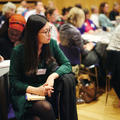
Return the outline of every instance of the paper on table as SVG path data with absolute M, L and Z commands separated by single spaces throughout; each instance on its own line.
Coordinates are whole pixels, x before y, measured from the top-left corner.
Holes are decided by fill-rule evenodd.
M 88 41 L 91 42 L 97 42 L 95 43 L 100 42 L 104 44 L 109 44 L 110 39 L 111 35 L 111 32 L 105 32 L 103 31 L 98 33 L 92 34 L 86 33 L 82 35 L 82 37 L 83 39 Z
M 10 60 L 5 60 L 1 62 L 0 63 L 0 68 L 3 68 L 11 66 L 10 65 Z
M 26 93 L 26 99 L 29 101 L 41 100 L 45 100 L 45 96 L 41 96 L 28 93 Z

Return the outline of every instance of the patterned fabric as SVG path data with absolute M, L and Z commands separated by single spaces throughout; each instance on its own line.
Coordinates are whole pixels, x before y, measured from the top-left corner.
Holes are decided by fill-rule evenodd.
M 88 20 L 90 19 L 86 20 L 84 24 L 83 24 L 81 28 L 79 28 L 79 29 L 82 35 L 84 32 L 89 32 L 91 30 L 96 30 L 97 29 L 95 24 L 90 20 Z

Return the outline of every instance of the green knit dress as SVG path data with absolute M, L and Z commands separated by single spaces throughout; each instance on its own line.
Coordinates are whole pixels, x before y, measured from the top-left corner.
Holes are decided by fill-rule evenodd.
M 36 87 L 41 85 L 44 84 L 47 78 L 50 73 L 50 68 L 46 65 L 45 64 L 44 60 L 42 60 L 41 64 L 38 65 L 38 69 L 44 68 L 42 69 L 47 69 L 46 74 L 44 75 L 33 75 L 29 76 L 25 75 L 24 64 L 24 45 L 22 44 L 20 44 L 13 49 L 11 57 L 10 68 L 9 76 L 10 84 L 10 88 L 11 99 L 17 120 L 21 120 L 23 119 L 23 115 L 26 111 L 26 109 L 32 106 L 32 102 L 28 101 L 27 101 L 25 96 L 26 90 L 28 86 L 36 86 Z M 60 66 L 55 72 L 59 74 L 59 76 L 64 75 L 62 74 L 70 73 L 72 69 L 71 70 L 71 65 L 69 61 L 61 50 L 58 46 L 56 42 L 56 41 L 51 39 L 50 43 L 50 47 L 52 54 L 56 60 L 57 62 Z

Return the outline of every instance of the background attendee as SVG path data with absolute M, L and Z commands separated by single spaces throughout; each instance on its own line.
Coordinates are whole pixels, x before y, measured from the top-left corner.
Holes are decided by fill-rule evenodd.
M 49 8 L 56 8 L 56 7 L 53 1 L 52 0 L 48 0 L 47 5 L 46 7 Z
M 11 16 L 9 20 L 9 24 L 8 31 L 6 35 L 2 37 L 0 37 L 0 53 L 4 58 L 5 59 L 10 59 L 11 54 L 13 47 L 20 43 L 21 41 L 22 34 L 25 26 L 26 22 L 23 16 L 19 14 L 14 14 L 16 15 Z
M 25 31 L 24 44 L 20 44 L 20 45 L 15 47 L 11 56 L 10 71 L 9 78 L 10 76 L 11 95 L 12 103 L 18 120 L 28 120 L 26 119 L 33 120 L 42 120 L 40 119 L 47 120 L 55 120 L 55 115 L 53 111 L 53 108 L 54 108 L 56 113 L 56 106 L 52 108 L 50 102 L 55 105 L 55 103 L 60 89 L 60 103 L 58 104 L 60 109 L 60 119 L 63 120 L 77 120 L 76 102 L 75 97 L 75 81 L 74 77 L 71 73 L 70 75 L 71 70 L 71 66 L 69 61 L 58 46 L 55 40 L 50 39 L 50 26 L 48 22 L 45 17 L 38 15 L 33 15 L 29 17 L 27 22 Z M 34 101 L 30 102 L 25 99 L 25 93 L 29 93 L 42 96 L 46 96 L 46 100 L 40 101 Z
M 114 26 L 114 25 L 107 16 L 108 16 L 108 11 L 109 13 L 108 8 L 108 3 L 104 2 L 100 4 L 99 9 L 99 23 L 103 30 L 108 31 L 112 30 Z
M 23 13 L 22 11 L 22 16 L 25 16 L 27 12 L 33 10 L 35 6 L 33 5 L 35 4 L 30 4 L 28 5 L 27 6 L 27 7 L 25 11 Z
M 2 12 L 3 10 L 3 15 L 0 17 L 1 21 L 0 35 L 0 37 L 5 37 L 8 32 L 9 22 L 9 18 L 13 15 L 15 14 L 16 9 L 16 5 L 10 2 L 9 2 L 3 5 L 3 7 Z
M 63 8 L 62 11 L 62 18 L 65 22 L 67 18 L 67 16 L 69 12 L 72 7 L 66 7 L 68 8 Z
M 55 27 L 55 22 L 56 22 L 59 16 L 56 9 L 54 8 L 47 8 L 47 9 L 45 14 L 47 18 L 50 23 L 51 29 L 51 38 L 57 41 L 58 44 L 59 42 L 59 33 L 56 26 Z
M 85 16 L 85 20 L 81 28 L 80 29 L 81 34 L 86 33 L 94 33 L 95 30 L 97 30 L 97 28 L 95 24 L 94 24 L 92 20 L 90 20 L 90 16 L 89 11 L 88 9 L 84 9 Z
M 73 61 L 74 59 L 74 63 L 79 61 L 79 63 L 76 64 L 78 64 L 82 63 L 83 64 L 86 66 L 95 65 L 99 65 L 98 73 L 98 77 L 99 81 L 103 81 L 101 79 L 101 77 L 104 77 L 103 82 L 105 78 L 103 74 L 104 71 L 103 72 L 102 62 L 100 61 L 104 58 L 103 57 L 105 46 L 98 42 L 97 43 L 89 42 L 86 40 L 81 39 L 81 35 L 77 28 L 81 27 L 84 21 L 84 14 L 83 10 L 75 7 L 71 9 L 68 15 L 67 22 L 68 25 L 63 25 L 63 29 L 61 25 L 60 38 L 60 46 L 61 48 L 69 59 L 74 66 Z M 81 55 L 81 61 L 78 60 L 80 60 L 80 53 Z M 76 29 L 72 27 L 71 26 L 77 27 L 76 28 Z M 78 51 L 76 52 L 74 54 L 74 51 Z M 80 52 L 78 55 L 79 50 Z M 72 50 L 73 49 L 75 50 Z
M 36 14 L 43 15 L 44 17 L 45 13 L 45 9 L 43 5 L 43 2 L 40 0 L 41 1 L 36 1 L 35 4 L 35 9 L 31 10 L 26 13 L 24 17 L 25 17 L 26 21 L 27 21 L 28 18 L 32 15 Z
M 60 29 L 60 47 L 63 51 L 67 57 L 70 61 L 72 66 L 79 65 L 80 65 L 81 61 L 80 60 L 80 54 L 82 53 L 83 47 L 81 43 L 82 40 L 81 37 L 79 30 L 77 30 L 77 28 L 72 25 L 67 23 L 67 24 L 62 25 Z
M 25 0 L 21 0 L 20 5 L 19 7 L 18 5 L 16 12 L 17 14 L 21 14 L 25 11 L 27 10 L 27 1 Z
M 0 16 L 0 29 L 4 23 L 14 14 L 15 14 L 16 9 L 16 5 L 11 2 L 7 2 L 9 3 L 4 4 L 2 8 L 2 16 Z
M 95 6 L 91 6 L 91 13 L 90 20 L 92 20 L 94 24 L 95 24 L 98 29 L 99 27 L 99 17 L 98 8 Z
M 93 55 L 89 52 L 91 52 L 93 48 L 93 44 L 92 43 L 88 43 L 85 45 L 84 46 L 83 39 L 81 37 L 80 31 L 74 26 L 73 25 L 69 23 L 66 23 L 62 25 L 60 29 L 60 43 L 59 45 L 62 50 L 68 59 L 69 59 L 72 66 L 72 70 L 75 74 L 77 80 L 78 77 L 80 72 L 79 69 L 80 64 L 82 63 L 87 66 L 88 64 L 88 66 L 97 62 L 98 58 L 97 55 L 96 54 L 92 56 L 90 55 Z M 78 96 L 76 96 L 77 98 L 76 102 L 79 103 L 85 102 L 83 100 L 78 98 Z M 97 60 L 96 59 L 96 58 L 97 56 Z M 94 54 L 94 51 L 93 52 Z
M 60 26 L 63 24 L 64 20 L 62 18 L 61 13 L 60 15 L 59 11 L 57 7 L 52 0 L 48 0 L 48 2 L 46 7 L 47 11 L 49 9 L 55 9 L 55 11 L 54 11 L 56 15 L 57 16 L 53 16 L 56 17 L 56 21 L 55 19 L 54 24 L 57 28 L 59 31 Z
M 71 24 L 77 28 L 80 28 L 83 24 L 85 19 L 85 15 L 83 10 L 79 8 L 75 7 L 74 7 L 72 8 L 71 8 L 67 16 L 67 22 Z
M 113 9 L 109 14 L 110 21 L 111 20 L 116 20 L 116 16 L 119 16 L 120 15 L 119 11 L 120 7 L 119 3 L 115 2 L 113 5 Z
M 97 53 L 92 53 L 96 55 L 93 57 L 89 57 L 92 55 L 91 52 L 94 47 L 94 43 L 85 41 L 82 38 L 81 40 L 81 35 L 79 30 L 77 28 L 81 27 L 81 26 L 84 22 L 84 18 L 85 18 L 83 10 L 79 8 L 75 7 L 73 7 L 70 11 L 68 15 L 67 22 L 68 23 L 63 24 L 60 29 L 60 46 L 64 52 L 71 62 L 72 65 L 80 64 L 81 63 L 80 60 L 80 53 L 82 57 L 82 63 L 83 63 L 87 66 L 92 65 L 90 64 L 94 64 L 98 62 L 98 58 L 96 54 Z

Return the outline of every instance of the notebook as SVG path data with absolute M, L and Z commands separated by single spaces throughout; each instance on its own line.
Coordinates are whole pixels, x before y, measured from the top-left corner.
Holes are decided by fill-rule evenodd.
M 5 60 L 1 62 L 0 63 L 0 68 L 5 68 L 10 66 L 10 60 Z
M 26 93 L 26 100 L 30 101 L 41 100 L 45 100 L 45 96 L 41 96 L 28 93 Z

